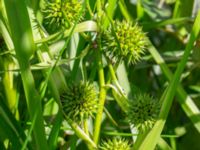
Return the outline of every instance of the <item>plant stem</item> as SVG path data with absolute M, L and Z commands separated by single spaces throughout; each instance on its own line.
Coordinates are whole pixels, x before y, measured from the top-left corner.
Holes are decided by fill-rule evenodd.
M 125 97 L 126 97 L 124 94 L 123 89 L 121 87 L 115 74 L 115 71 L 111 63 L 108 64 L 108 65 L 111 76 L 112 79 L 114 83 L 117 87 L 117 88 L 122 96 Z
M 90 15 L 90 17 L 93 17 L 94 15 L 90 6 L 89 0 L 86 0 L 86 6 Z
M 133 19 L 127 10 L 126 6 L 124 2 L 124 0 L 120 0 L 119 2 L 119 6 L 122 13 L 127 20 L 133 20 Z
M 101 125 L 102 116 L 103 112 L 104 106 L 106 95 L 106 90 L 104 86 L 105 86 L 104 72 L 103 67 L 101 55 L 100 51 L 99 49 L 97 58 L 98 62 L 98 73 L 99 77 L 100 89 L 99 101 L 99 105 L 96 118 L 95 123 L 94 134 L 94 138 L 93 138 L 95 143 L 97 144 L 98 142 L 99 136 Z
M 74 122 L 66 115 L 65 115 L 64 111 L 63 113 L 67 121 L 70 125 L 78 137 L 84 140 L 89 146 L 90 147 L 94 148 L 95 149 L 98 147 L 96 145 L 85 132 Z
M 120 98 L 120 103 L 117 101 L 120 106 L 121 108 L 122 106 L 122 108 L 125 112 L 127 107 L 128 109 L 128 104 L 127 97 L 124 92 L 122 88 L 119 83 L 115 73 L 115 71 L 111 63 L 108 61 L 110 63 L 108 65 L 112 80 L 116 86 L 120 94 L 120 96 L 123 98 Z
M 138 19 L 142 19 L 142 18 L 144 15 L 144 10 L 142 5 L 142 1 L 140 0 L 138 0 L 137 3 L 137 17 Z
M 99 20 L 102 14 L 101 0 L 97 0 L 97 15 L 99 18 Z
M 87 119 L 83 121 L 83 125 L 84 131 L 90 138 L 90 135 L 88 125 L 88 119 Z M 87 146 L 89 150 L 93 150 L 93 146 L 92 148 L 91 145 L 87 143 Z
M 83 123 L 85 133 L 89 136 L 88 121 L 89 120 L 84 120 Z
M 97 42 L 98 46 L 97 58 L 98 68 L 98 72 L 100 88 L 99 101 L 99 106 L 97 112 L 95 123 L 94 131 L 94 135 L 93 139 L 96 144 L 98 143 L 99 137 L 101 126 L 102 117 L 103 113 L 104 105 L 106 96 L 105 81 L 103 65 L 102 61 L 101 46 L 101 37 L 99 37 Z M 97 12 L 99 21 L 98 24 L 100 30 L 101 15 L 102 13 L 101 3 L 101 0 L 97 0 Z M 100 34 L 99 36 L 101 36 Z

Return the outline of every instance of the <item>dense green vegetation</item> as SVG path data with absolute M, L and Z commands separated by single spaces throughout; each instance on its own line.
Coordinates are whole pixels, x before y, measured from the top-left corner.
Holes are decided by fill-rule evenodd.
M 132 0 L 81 0 L 0 0 L 0 149 L 11 149 L 16 150 L 20 149 L 41 150 L 67 149 L 90 150 L 152 150 L 156 149 L 163 150 L 199 150 L 200 128 L 200 70 L 200 11 L 198 11 L 198 0 Z

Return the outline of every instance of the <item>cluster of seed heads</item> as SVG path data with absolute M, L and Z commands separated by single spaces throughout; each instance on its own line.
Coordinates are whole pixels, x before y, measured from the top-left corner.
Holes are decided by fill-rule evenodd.
M 47 0 L 46 0 L 45 5 L 45 7 L 42 11 L 44 18 L 43 23 L 44 21 L 44 25 L 48 32 L 54 32 L 61 29 L 69 28 L 76 20 L 79 16 L 79 14 L 82 8 L 82 6 L 81 2 L 72 0 L 62 0 L 58 1 L 50 2 Z
M 137 62 L 141 59 L 141 55 L 144 54 L 147 44 L 145 34 L 142 30 L 142 28 L 136 24 L 134 25 L 130 22 L 125 21 L 119 22 L 120 21 L 115 21 L 114 26 L 110 26 L 106 32 L 105 30 L 102 36 L 102 44 L 103 50 L 107 56 L 108 57 L 116 62 L 121 62 L 122 60 L 126 60 L 129 64 L 133 64 Z
M 120 138 L 112 138 L 114 139 L 110 139 L 106 141 L 103 141 L 100 147 L 101 150 L 131 150 L 131 146 L 127 140 Z
M 147 130 L 152 128 L 156 120 L 157 120 L 160 108 L 160 106 L 157 100 L 153 99 L 150 95 L 146 94 L 138 94 L 133 98 L 134 99 L 129 101 L 128 117 L 129 122 L 135 126 L 138 130 L 138 131 L 143 132 Z
M 79 122 L 82 120 L 86 119 L 90 116 L 93 116 L 94 112 L 95 114 L 98 106 L 97 96 L 97 92 L 93 84 L 92 84 L 88 82 L 81 82 L 77 84 L 73 84 L 69 86 L 68 90 L 66 90 L 66 92 L 61 95 L 61 100 L 63 108 L 64 113 L 73 120 L 77 122 Z

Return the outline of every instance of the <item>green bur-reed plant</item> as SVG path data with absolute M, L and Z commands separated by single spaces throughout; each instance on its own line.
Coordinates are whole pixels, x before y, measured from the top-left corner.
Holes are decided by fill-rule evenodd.
M 111 22 L 111 26 L 106 29 L 102 28 L 100 25 L 101 25 L 101 21 L 100 20 L 98 25 L 99 25 L 100 33 L 98 37 L 97 35 L 97 43 L 99 51 L 98 55 L 98 59 L 99 71 L 98 69 L 99 76 L 99 80 L 101 88 L 99 101 L 100 105 L 98 109 L 97 117 L 96 118 L 94 134 L 94 140 L 96 144 L 98 141 L 101 126 L 101 122 L 104 104 L 106 96 L 105 84 L 104 73 L 103 65 L 102 60 L 102 53 L 106 56 L 109 69 L 110 76 L 112 80 L 120 94 L 123 98 L 119 100 L 118 102 L 121 100 L 123 101 L 118 104 L 126 105 L 127 103 L 127 99 L 121 87 L 115 74 L 115 70 L 112 63 L 113 62 L 117 64 L 126 61 L 130 64 L 134 64 L 140 60 L 141 59 L 141 55 L 144 54 L 147 44 L 146 40 L 146 36 L 141 27 L 136 24 L 134 26 L 131 22 L 125 21 L 120 22 L 120 21 Z M 98 7 L 99 12 L 101 12 L 100 9 L 100 1 L 98 1 L 97 9 Z
M 125 93 L 123 96 L 123 91 L 121 87 L 115 74 L 115 70 L 117 66 L 113 67 L 110 60 L 113 60 L 117 62 L 128 61 L 129 64 L 134 64 L 140 60 L 143 53 L 144 53 L 146 45 L 145 40 L 138 35 L 146 35 L 140 30 L 137 32 L 132 32 L 131 28 L 138 27 L 141 29 L 137 24 L 127 23 L 132 25 L 124 25 L 125 20 L 121 22 L 117 21 L 115 23 L 116 27 L 113 25 L 108 28 L 109 29 L 102 34 L 102 43 L 97 42 L 97 44 L 100 48 L 99 47 L 98 66 L 99 75 L 101 79 L 99 79 L 100 83 L 100 95 L 99 101 L 103 101 L 101 103 L 100 116 L 98 121 L 97 119 L 97 126 L 99 122 L 101 126 L 102 113 L 104 108 L 104 101 L 106 97 L 106 92 L 105 87 L 111 87 L 109 83 L 110 81 L 104 83 L 104 75 L 105 75 L 103 71 L 107 71 L 102 64 L 102 48 L 108 58 L 108 63 L 109 69 L 113 84 L 112 87 L 119 94 L 120 98 L 123 97 L 124 101 L 128 103 L 127 105 L 131 105 L 127 108 L 128 114 L 129 122 L 139 129 L 139 131 L 146 130 L 146 128 L 152 128 L 154 123 L 157 118 L 157 115 L 149 115 L 154 114 L 153 107 L 156 111 L 156 104 L 147 100 L 138 100 L 142 97 L 145 99 L 145 96 L 137 95 L 134 97 L 134 101 L 127 101 Z M 83 130 L 76 130 L 79 126 L 73 122 L 85 119 L 89 116 L 93 116 L 96 111 L 96 101 L 89 104 L 88 105 L 89 101 L 83 101 L 79 98 L 85 96 L 79 96 L 82 94 L 72 94 L 72 92 L 79 93 L 79 90 L 85 88 L 71 88 L 76 87 L 80 84 L 70 85 L 69 89 L 68 94 L 65 93 L 65 96 L 61 97 L 64 111 L 67 117 L 72 118 L 66 121 L 70 122 L 71 120 L 72 129 L 79 132 L 75 132 L 76 135 L 83 135 L 77 137 L 84 139 L 90 142 L 91 146 L 93 144 L 93 148 L 97 146 L 91 142 L 90 135 L 91 134 L 87 134 L 87 138 L 84 132 L 81 132 Z M 52 9 L 51 16 L 44 19 L 50 19 L 45 21 L 49 25 L 49 29 L 52 29 L 60 23 L 59 20 L 62 20 L 58 28 L 56 27 L 55 31 L 60 29 L 64 29 L 70 26 L 66 15 L 61 8 L 64 6 L 59 4 L 69 1 L 61 1 L 63 2 L 56 1 L 55 4 L 56 9 Z M 120 149 L 120 147 L 114 142 L 110 139 L 110 144 L 104 144 L 107 149 Z M 95 143 L 98 142 L 99 133 L 94 139 Z M 105 34 L 106 32 L 110 32 L 110 37 Z M 95 130 L 100 132 L 100 127 Z M 103 42 L 107 42 L 105 46 Z M 127 148 L 122 147 L 121 149 L 125 149 Z M 55 2 L 49 2 L 52 4 Z M 84 106 L 88 106 L 88 109 Z M 134 44 L 134 39 L 136 41 Z M 85 99 L 90 99 L 89 97 Z M 69 91 L 72 91 L 71 94 Z M 72 97 L 76 97 L 73 99 Z M 59 17 L 56 19 L 54 18 Z M 103 39 L 110 39 L 106 40 Z

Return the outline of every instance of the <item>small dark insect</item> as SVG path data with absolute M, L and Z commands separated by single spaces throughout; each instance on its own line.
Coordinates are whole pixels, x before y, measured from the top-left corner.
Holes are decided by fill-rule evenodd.
M 199 48 L 200 46 L 200 39 L 196 41 L 196 43 L 195 47 Z
M 95 41 L 92 43 L 92 47 L 95 49 L 99 48 L 98 47 L 97 41 Z

